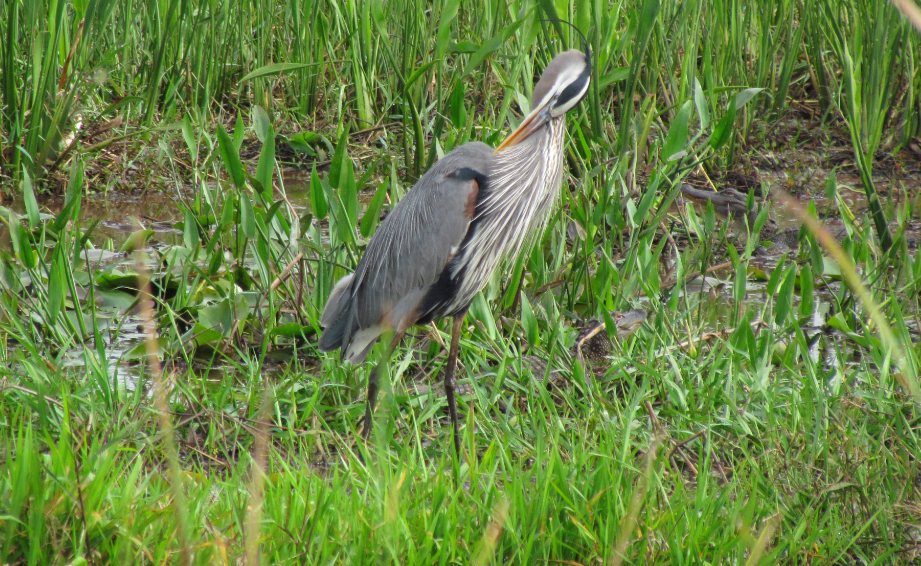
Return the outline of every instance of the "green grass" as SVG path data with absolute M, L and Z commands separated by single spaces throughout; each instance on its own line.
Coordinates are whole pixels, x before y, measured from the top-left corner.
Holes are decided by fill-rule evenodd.
M 754 256 L 758 238 L 737 239 L 713 212 L 670 208 L 686 175 L 704 172 L 715 178 L 752 150 L 751 137 L 807 105 L 831 131 L 846 129 L 866 195 L 876 195 L 873 159 L 897 152 L 918 134 L 918 37 L 885 3 L 851 0 L 819 6 L 804 2 L 488 2 L 474 11 L 461 2 L 129 2 L 83 2 L 8 2 L 0 10 L 0 161 L 3 192 L 20 194 L 25 215 L 0 207 L 0 234 L 11 243 L 0 252 L 0 558 L 2 564 L 471 563 L 903 564 L 918 559 L 919 497 L 918 332 L 921 262 L 904 236 L 918 216 L 918 199 L 891 200 L 852 223 L 833 174 L 820 210 L 842 216 L 849 231 L 840 256 L 821 248 L 811 231 L 787 258 L 765 266 Z M 461 343 L 461 378 L 476 385 L 462 400 L 464 457 L 454 458 L 444 400 L 414 388 L 437 380 L 446 359 L 438 341 L 421 329 L 395 352 L 385 379 L 371 443 L 355 442 L 369 364 L 353 369 L 316 350 L 319 314 L 336 279 L 353 269 L 380 216 L 439 155 L 470 139 L 497 143 L 521 117 L 535 77 L 555 53 L 576 41 L 537 21 L 553 13 L 577 23 L 593 45 L 596 72 L 590 95 L 568 119 L 567 179 L 560 206 L 534 249 L 498 275 L 472 306 Z M 138 229 L 121 249 L 79 218 L 87 194 L 152 185 L 176 192 L 182 220 L 170 245 L 147 246 L 154 232 Z M 598 372 L 565 363 L 577 337 L 571 321 L 637 306 L 647 309 L 650 319 Z M 289 207 L 279 172 L 293 161 L 309 171 L 309 208 Z M 528 369 L 525 352 L 555 360 L 565 379 L 549 391 Z M 693 276 L 720 263 L 718 300 L 694 287 Z M 43 194 L 58 188 L 64 206 L 48 215 Z M 138 301 L 149 278 L 153 314 L 141 316 Z M 153 322 L 157 339 L 138 328 Z M 444 343 L 447 323 L 435 327 Z

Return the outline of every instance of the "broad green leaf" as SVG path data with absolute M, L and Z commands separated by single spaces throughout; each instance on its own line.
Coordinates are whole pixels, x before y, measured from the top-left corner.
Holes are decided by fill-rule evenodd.
M 601 90 L 616 82 L 620 82 L 628 79 L 630 74 L 630 67 L 628 66 L 614 68 L 611 72 L 604 75 L 599 79 L 599 90 Z
M 257 138 L 261 143 L 265 144 L 269 136 L 270 129 L 272 125 L 271 119 L 266 110 L 259 105 L 254 105 L 252 111 L 253 127 L 256 134 Z
M 404 86 L 404 92 L 408 91 L 409 87 L 413 85 L 420 77 L 434 65 L 438 61 L 432 61 L 416 69 L 409 77 L 406 82 Z
M 537 346 L 539 338 L 539 333 L 537 321 L 525 293 L 520 294 L 521 300 L 522 324 L 529 344 L 533 349 Z
M 791 310 L 796 280 L 796 273 L 797 271 L 795 263 L 791 263 L 789 267 L 786 271 L 786 275 L 780 288 L 776 298 L 775 322 L 778 326 L 782 326 L 785 322 Z
M 701 130 L 705 130 L 709 127 L 710 119 L 709 111 L 706 99 L 705 99 L 702 87 L 696 76 L 694 82 L 694 99 L 698 114 L 700 117 L 700 123 Z
M 236 210 L 235 201 L 236 200 L 228 198 L 224 200 L 221 212 L 220 226 L 222 230 L 227 229 L 233 224 Z
M 265 223 L 267 226 L 271 224 L 274 218 L 278 211 L 285 202 L 284 200 L 280 200 L 271 205 L 271 207 L 265 212 Z M 283 221 L 285 217 L 281 216 L 278 218 Z
M 507 40 L 521 25 L 525 20 L 522 19 L 511 23 L 496 36 L 484 43 L 469 59 L 461 76 L 467 76 L 475 69 L 492 53 L 499 49 Z
M 117 290 L 118 289 L 138 289 L 139 285 L 139 276 L 135 273 L 124 273 L 118 270 L 114 270 L 106 273 L 101 273 L 96 276 L 94 280 L 96 285 L 103 289 Z
M 273 181 L 275 166 L 275 136 L 273 127 L 268 124 L 265 138 L 257 165 L 255 177 L 262 186 L 262 194 L 267 203 L 273 201 Z
M 774 295 L 780 282 L 781 277 L 784 273 L 784 269 L 787 259 L 786 254 L 779 256 L 777 264 L 771 274 L 766 285 L 766 292 L 769 297 Z
M 190 119 L 188 114 L 186 114 L 181 121 L 181 130 L 182 136 L 190 153 L 191 160 L 193 163 L 197 162 L 198 156 L 198 148 Z
M 827 323 L 829 326 L 846 334 L 853 334 L 854 330 L 848 325 L 845 319 L 843 314 L 839 312 L 833 315 L 827 319 Z
M 832 259 L 827 257 L 823 256 L 823 275 L 830 278 L 841 281 L 842 277 L 841 269 L 838 263 Z
M 316 169 L 315 163 L 312 169 L 310 187 L 310 199 L 313 212 L 318 221 L 325 219 L 328 212 L 328 207 L 323 188 Z
M 54 221 L 53 226 L 54 231 L 60 233 L 69 221 L 77 221 L 79 218 L 80 205 L 82 200 L 82 193 L 84 178 L 84 167 L 83 160 L 79 158 L 74 160 L 70 173 L 70 177 L 65 198 L 65 203 L 60 212 Z
M 191 340 L 195 347 L 206 347 L 217 348 L 225 339 L 224 333 L 215 328 L 209 327 L 199 323 L 195 323 L 192 327 L 183 337 L 184 340 Z
M 709 144 L 713 150 L 719 150 L 727 143 L 731 136 L 734 125 L 736 113 L 735 97 L 729 103 L 727 110 L 714 129 L 713 133 L 710 138 Z
M 357 194 L 358 191 L 354 175 L 353 165 L 350 158 L 345 161 L 344 175 L 341 179 L 343 182 L 339 189 L 339 193 L 346 217 L 343 226 L 348 228 L 349 232 L 349 239 L 353 239 L 355 227 L 358 225 L 358 218 L 359 206 Z
M 386 198 L 388 183 L 386 179 L 379 185 L 367 207 L 361 221 L 360 230 L 363 237 L 368 238 L 376 225 L 379 219 L 381 209 Z
M 663 148 L 663 158 L 667 161 L 671 161 L 687 155 L 684 151 L 687 144 L 688 136 L 688 123 L 692 107 L 691 100 L 684 103 L 672 122 L 669 129 Z
M 245 126 L 242 117 L 242 115 L 238 112 L 234 127 L 233 142 L 237 155 L 238 155 L 244 139 L 245 135 Z
M 495 321 L 490 308 L 482 292 L 478 292 L 471 304 L 469 313 L 472 319 L 481 322 L 486 333 L 489 338 L 494 340 L 498 333 Z
M 348 149 L 348 142 L 349 128 L 346 123 L 343 128 L 339 139 L 330 165 L 329 178 L 330 185 L 336 189 L 340 189 L 340 180 L 342 173 L 344 160 L 349 158 L 347 157 Z
M 199 243 L 199 233 L 196 219 L 194 213 L 190 210 L 185 210 L 184 218 L 183 236 L 184 244 L 189 250 L 196 248 Z
M 247 194 L 241 192 L 240 197 L 240 206 L 242 231 L 245 237 L 251 239 L 256 236 L 256 221 L 252 202 Z
M 26 214 L 28 221 L 30 227 L 34 229 L 40 227 L 40 217 L 39 210 L 35 195 L 33 190 L 33 186 L 31 178 L 27 169 L 24 164 L 22 172 L 23 176 L 21 185 L 23 193 L 24 206 L 26 210 Z
M 800 311 L 800 316 L 804 318 L 811 317 L 813 313 L 815 304 L 814 291 L 814 279 L 811 266 L 807 263 L 800 269 L 800 291 L 801 299 L 799 307 Z
M 220 154 L 230 177 L 235 187 L 242 188 L 245 183 L 245 176 L 243 166 L 233 140 L 229 136 L 222 124 L 218 124 L 217 128 L 219 148 Z
M 316 156 L 317 152 L 310 144 L 314 143 L 320 139 L 320 135 L 310 132 L 303 132 L 286 137 L 278 136 L 293 149 L 298 152 L 305 153 L 311 156 Z
M 466 123 L 467 115 L 464 97 L 464 88 L 462 80 L 457 80 L 450 99 L 449 116 L 455 127 L 459 128 L 463 128 Z
M 66 272 L 67 268 L 63 245 L 59 245 L 54 249 L 49 277 L 47 313 L 47 322 L 50 327 L 54 325 L 63 305 L 66 292 L 67 283 Z
M 837 193 L 837 189 L 836 170 L 834 167 L 829 173 L 825 188 L 825 192 L 826 198 L 831 200 L 835 200 Z
M 765 89 L 761 88 L 750 88 L 742 91 L 735 96 L 735 108 L 736 110 L 740 109 L 752 99 L 756 95 Z
M 436 60 L 440 60 L 446 52 L 449 42 L 450 36 L 451 24 L 457 14 L 460 3 L 460 0 L 446 0 L 442 6 L 439 24 L 436 36 Z

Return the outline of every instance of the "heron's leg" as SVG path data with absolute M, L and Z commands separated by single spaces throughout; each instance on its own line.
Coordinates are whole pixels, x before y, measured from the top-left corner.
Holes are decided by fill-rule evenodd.
M 405 334 L 405 330 L 395 332 L 392 340 L 387 349 L 383 358 L 374 368 L 369 375 L 368 382 L 366 414 L 364 418 L 362 435 L 365 440 L 368 440 L 372 426 L 372 419 L 378 391 L 378 376 L 381 365 L 388 363 L 393 352 L 400 342 Z
M 456 452 L 460 457 L 461 451 L 461 445 L 455 393 L 455 380 L 454 375 L 456 366 L 459 347 L 459 340 L 466 311 L 454 316 L 451 342 L 447 366 L 445 370 L 444 379 L 444 386 L 453 427 L 453 438 Z

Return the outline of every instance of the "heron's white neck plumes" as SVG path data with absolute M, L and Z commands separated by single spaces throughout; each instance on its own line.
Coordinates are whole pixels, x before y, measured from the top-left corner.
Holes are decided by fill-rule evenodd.
M 475 231 L 466 241 L 453 265 L 453 276 L 464 270 L 466 276 L 460 279 L 461 286 L 452 304 L 461 307 L 469 304 L 477 293 L 488 283 L 489 277 L 505 259 L 517 257 L 523 249 L 544 227 L 560 191 L 562 170 L 562 149 L 565 119 L 551 119 L 543 129 L 519 143 L 496 153 L 490 167 L 489 184 L 486 195 L 479 205 L 471 229 Z

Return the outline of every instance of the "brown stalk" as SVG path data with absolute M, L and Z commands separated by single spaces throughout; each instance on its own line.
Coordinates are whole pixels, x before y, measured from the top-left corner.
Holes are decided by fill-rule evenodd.
M 266 475 L 269 433 L 268 410 L 270 402 L 270 394 L 267 386 L 265 391 L 256 426 L 251 477 L 249 502 L 246 509 L 245 526 L 245 566 L 259 566 L 259 547 L 260 525 L 262 514 L 264 498 L 264 485 Z
M 921 11 L 916 4 L 910 0 L 891 0 L 892 4 L 906 17 L 919 33 L 921 33 Z
M 624 561 L 626 549 L 630 542 L 632 534 L 637 522 L 639 513 L 644 503 L 652 475 L 657 453 L 663 441 L 663 437 L 660 432 L 652 442 L 646 454 L 644 472 L 640 477 L 635 491 L 627 512 L 617 536 L 615 550 L 609 562 L 610 566 L 620 566 Z
M 160 361 L 156 329 L 154 304 L 151 292 L 150 279 L 143 259 L 139 254 L 136 265 L 141 283 L 139 293 L 140 315 L 143 322 L 148 370 L 153 382 L 154 396 L 154 407 L 158 416 L 164 450 L 166 454 L 170 471 L 170 488 L 174 504 L 174 513 L 177 523 L 177 537 L 179 545 L 179 562 L 181 566 L 190 566 L 192 561 L 188 542 L 187 519 L 187 510 L 182 487 L 182 473 L 179 465 L 178 454 L 174 438 L 174 431 L 170 418 L 167 390 Z

